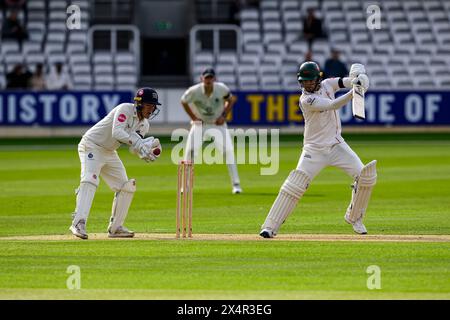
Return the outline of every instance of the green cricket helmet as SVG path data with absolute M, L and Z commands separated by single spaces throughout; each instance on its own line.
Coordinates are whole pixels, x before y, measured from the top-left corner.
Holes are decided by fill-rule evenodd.
M 298 81 L 307 80 L 315 80 L 320 78 L 321 74 L 319 66 L 315 62 L 309 61 L 305 62 L 301 65 L 297 74 L 297 79 Z

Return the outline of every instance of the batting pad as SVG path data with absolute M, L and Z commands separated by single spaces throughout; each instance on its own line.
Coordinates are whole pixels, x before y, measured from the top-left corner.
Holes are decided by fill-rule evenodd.
M 90 182 L 81 182 L 79 187 L 76 191 L 76 207 L 73 221 L 75 226 L 81 219 L 87 221 L 94 197 L 97 187 L 96 185 Z
M 364 166 L 359 177 L 355 181 L 353 185 L 352 198 L 351 202 L 347 210 L 347 215 L 349 219 L 353 223 L 364 216 L 371 196 L 372 190 L 376 183 L 377 177 L 376 169 L 376 165 L 377 161 L 374 160 Z
M 275 236 L 279 228 L 281 226 L 293 210 L 308 187 L 310 182 L 310 178 L 305 172 L 298 170 L 293 170 L 283 184 L 277 197 L 261 229 L 271 229 Z
M 131 179 L 125 183 L 122 187 L 120 191 L 115 193 L 112 209 L 112 215 L 110 219 L 109 232 L 114 234 L 118 227 L 122 226 L 128 213 L 129 208 L 131 204 L 134 194 L 136 190 L 136 183 L 135 179 Z

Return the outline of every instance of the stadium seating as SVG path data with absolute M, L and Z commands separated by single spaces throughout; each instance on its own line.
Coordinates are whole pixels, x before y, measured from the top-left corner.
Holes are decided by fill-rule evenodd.
M 35 0 L 27 2 L 27 15 L 22 12 L 19 16 L 20 21 L 26 26 L 29 36 L 20 48 L 16 41 L 2 40 L 0 47 L 0 88 L 6 88 L 6 73 L 12 70 L 15 63 L 25 63 L 30 71 L 34 71 L 37 63 L 43 63 L 46 71 L 50 71 L 56 61 L 64 64 L 72 79 L 75 90 L 111 90 L 116 89 L 135 90 L 137 84 L 139 70 L 133 55 L 129 52 L 119 52 L 114 56 L 107 53 L 96 53 L 92 57 L 88 55 L 87 40 L 87 31 L 90 25 L 90 18 L 89 11 L 91 2 L 87 0 L 76 0 L 72 1 L 60 0 Z M 78 5 L 81 10 L 81 30 L 69 30 L 66 25 L 66 21 L 69 16 L 66 12 L 69 5 Z M 6 17 L 0 14 L 0 23 Z
M 372 77 L 372 88 L 389 89 L 449 88 L 450 52 L 450 2 L 445 0 L 416 1 L 406 0 L 387 0 L 378 2 L 362 0 L 339 1 L 335 0 L 261 0 L 259 9 L 247 8 L 240 11 L 241 31 L 241 53 L 233 64 L 226 63 L 207 51 L 197 52 L 193 60 L 193 82 L 197 81 L 202 68 L 206 66 L 216 67 L 219 80 L 229 80 L 240 89 L 283 90 L 299 90 L 294 76 L 299 64 L 303 61 L 308 46 L 302 35 L 303 23 L 307 8 L 316 8 L 316 16 L 321 18 L 328 38 L 314 41 L 312 51 L 314 60 L 323 65 L 333 47 L 340 49 L 342 61 L 349 65 L 356 62 L 367 64 L 368 74 Z M 381 11 L 381 29 L 369 30 L 366 24 L 368 6 L 379 2 Z

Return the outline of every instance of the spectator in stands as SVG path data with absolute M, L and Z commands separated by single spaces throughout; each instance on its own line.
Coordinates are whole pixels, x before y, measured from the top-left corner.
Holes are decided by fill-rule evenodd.
M 312 54 L 312 53 L 310 50 L 306 52 L 304 58 L 304 62 L 306 62 L 313 61 Z
M 326 78 L 337 77 L 337 78 L 341 77 L 343 78 L 348 76 L 348 70 L 346 66 L 340 59 L 340 52 L 336 49 L 333 48 L 331 51 L 331 56 L 330 58 L 326 60 L 324 70 L 324 78 Z
M 12 90 L 21 89 L 28 89 L 29 87 L 30 80 L 31 76 L 31 72 L 30 72 L 21 64 L 17 64 L 10 73 L 8 73 L 6 77 L 7 79 L 7 84 L 6 89 L 14 89 Z
M 312 48 L 313 41 L 317 38 L 319 38 L 323 36 L 322 27 L 322 21 L 315 16 L 313 8 L 308 8 L 307 12 L 308 12 L 307 16 L 303 23 L 303 33 L 304 37 L 308 42 L 308 49 L 311 50 Z
M 18 15 L 17 11 L 11 11 L 10 15 L 5 20 L 3 24 L 2 33 L 2 38 L 5 39 L 16 39 L 19 43 L 21 45 L 23 40 L 27 39 L 28 35 L 25 28 L 23 27 L 18 19 Z
M 43 69 L 43 64 L 39 63 L 36 65 L 36 69 L 31 79 L 31 86 L 32 90 L 38 90 L 36 91 L 45 90 L 46 88 L 46 83 L 44 74 Z
M 47 89 L 50 90 L 68 90 L 72 89 L 72 83 L 70 78 L 68 74 L 63 68 L 63 64 L 61 63 L 56 63 L 54 67 L 49 75 L 46 80 Z
M 14 9 L 18 10 L 22 9 L 25 3 L 25 0 L 4 0 L 4 5 L 5 9 Z

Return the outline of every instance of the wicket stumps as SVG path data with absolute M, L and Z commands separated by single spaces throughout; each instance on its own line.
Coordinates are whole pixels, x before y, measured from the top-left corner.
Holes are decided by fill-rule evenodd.
M 193 162 L 184 160 L 179 163 L 178 168 L 178 177 L 177 200 L 176 228 L 176 236 L 178 239 L 182 235 L 183 238 L 192 237 L 192 214 L 193 192 L 193 187 L 194 169 Z

